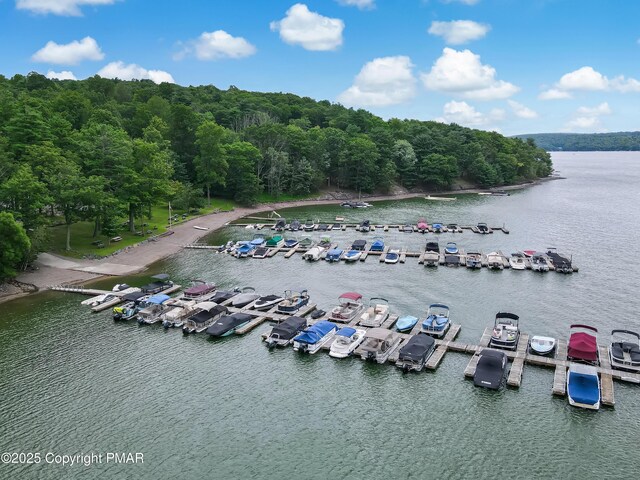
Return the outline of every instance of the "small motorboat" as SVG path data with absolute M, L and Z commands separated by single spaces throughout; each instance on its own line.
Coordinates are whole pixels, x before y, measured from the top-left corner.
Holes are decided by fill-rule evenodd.
M 433 233 L 442 233 L 445 231 L 445 227 L 440 223 L 436 223 L 432 224 Z
M 331 238 L 328 236 L 323 236 L 318 244 L 319 247 L 323 247 L 324 249 L 328 249 L 331 245 Z
M 417 223 L 417 228 L 420 233 L 425 233 L 428 231 L 429 227 L 429 226 L 425 219 L 423 218 L 421 218 Z
M 260 234 L 255 234 L 253 238 L 250 242 L 250 244 L 254 246 L 256 248 L 260 247 L 264 247 L 266 244 L 266 239 L 264 235 Z
M 380 237 L 376 237 L 371 244 L 370 249 L 371 252 L 383 252 L 385 247 L 384 240 Z
M 291 315 L 297 312 L 299 309 L 308 304 L 310 298 L 306 289 L 290 289 L 284 291 L 284 299 L 279 302 L 277 306 L 277 313 Z
M 332 309 L 328 320 L 334 322 L 348 323 L 361 313 L 364 309 L 364 305 L 362 301 L 362 295 L 356 292 L 346 292 L 339 296 L 339 304 Z
M 511 350 L 515 350 L 520 336 L 519 321 L 519 316 L 508 312 L 497 312 L 494 322 L 494 327 L 489 344 L 490 347 L 506 349 Z
M 299 241 L 299 246 L 302 248 L 307 249 L 311 248 L 314 244 L 313 240 L 307 236 Z
M 597 367 L 589 365 L 570 363 L 567 375 L 567 394 L 570 405 L 581 408 L 596 410 L 600 409 L 600 382 Z
M 284 239 L 282 235 L 275 235 L 266 239 L 266 244 L 265 246 L 269 248 L 278 248 L 284 245 Z
M 414 228 L 413 225 L 409 224 L 405 224 L 404 226 L 400 227 L 400 230 L 405 233 L 412 233 L 414 232 Z
M 262 259 L 266 258 L 269 251 L 269 248 L 265 247 L 258 247 L 254 249 L 252 256 L 252 258 L 261 259 Z
M 277 220 L 273 228 L 274 230 L 278 232 L 282 232 L 285 230 L 286 226 L 286 219 L 282 218 L 281 218 Z
M 570 336 L 567 351 L 567 359 L 574 362 L 580 362 L 595 365 L 599 365 L 599 355 L 597 341 L 597 328 L 581 324 L 572 324 L 570 327 Z
M 364 251 L 366 246 L 366 241 L 364 240 L 357 240 L 352 243 L 351 250 L 353 250 Z
M 431 241 L 426 243 L 425 251 L 424 256 L 424 265 L 428 267 L 437 267 L 439 263 L 440 257 L 440 251 L 438 242 Z
M 364 341 L 366 330 L 349 327 L 344 327 L 336 332 L 335 337 L 331 345 L 329 355 L 335 358 L 345 358 L 351 356 L 357 347 Z
M 360 259 L 362 255 L 362 251 L 356 250 L 350 250 L 346 252 L 344 256 L 344 260 L 347 262 L 354 262 Z
M 184 290 L 182 294 L 178 299 L 185 300 L 192 300 L 198 302 L 204 301 L 212 297 L 216 293 L 217 287 L 215 283 L 206 282 L 201 280 L 192 280 L 192 286 Z
M 526 258 L 532 258 L 537 252 L 534 250 L 523 250 L 522 252 Z
M 334 249 L 330 249 L 327 253 L 325 260 L 329 262 L 339 262 L 343 254 L 344 253 L 342 249 L 336 248 Z
M 398 331 L 403 333 L 411 331 L 418 321 L 417 317 L 407 315 L 399 318 L 396 323 L 395 326 Z
M 558 253 L 555 248 L 548 248 L 547 255 L 550 259 L 554 267 L 556 272 L 568 274 L 573 273 L 572 260 L 570 257 L 565 256 Z
M 169 275 L 162 273 L 160 274 L 156 274 L 151 277 L 154 281 L 140 288 L 140 290 L 146 294 L 151 295 L 163 292 L 175 284 L 169 280 Z
M 612 340 L 609 349 L 609 355 L 612 368 L 634 372 L 640 372 L 640 334 L 629 330 L 615 329 L 611 331 Z
M 167 308 L 166 304 L 172 299 L 169 295 L 163 294 L 157 294 L 151 296 L 144 301 L 144 306 L 137 313 L 136 317 L 139 324 L 152 324 L 160 320 L 161 315 Z
M 291 316 L 279 324 L 274 326 L 265 341 L 268 348 L 281 347 L 285 347 L 292 343 L 295 336 L 307 327 L 307 322 L 304 318 L 296 316 Z
M 297 231 L 301 229 L 301 224 L 299 220 L 295 219 L 290 223 L 289 228 L 289 230 L 293 231 Z
M 221 317 L 228 314 L 229 310 L 225 307 L 212 302 L 201 302 L 195 306 L 194 313 L 184 321 L 182 328 L 183 334 L 200 333 L 204 331 L 217 320 Z
M 414 371 L 419 373 L 423 369 L 428 359 L 436 349 L 435 340 L 430 336 L 418 333 L 410 338 L 400 349 L 396 366 L 400 368 L 406 373 Z
M 462 229 L 458 225 L 454 223 L 451 223 L 446 225 L 446 227 L 449 232 L 454 233 L 462 233 Z
M 394 264 L 398 263 L 400 256 L 400 250 L 398 249 L 390 249 L 385 255 L 384 259 L 384 263 L 390 264 Z
M 341 230 L 342 228 L 341 224 L 339 223 L 336 223 L 332 224 L 330 229 L 333 230 Z
M 348 208 L 356 208 L 355 205 L 355 203 L 350 201 L 345 201 L 340 204 L 341 207 Z
M 232 301 L 231 306 L 238 308 L 244 307 L 260 297 L 260 295 L 256 294 L 254 287 L 245 287 L 241 289 L 240 293 L 234 296 Z
M 480 269 L 482 266 L 482 254 L 479 252 L 468 252 L 466 255 L 466 267 L 470 269 Z
M 504 270 L 503 256 L 498 253 L 494 251 L 487 254 L 487 265 L 489 269 L 498 270 Z
M 93 308 L 98 306 L 112 301 L 118 298 L 114 293 L 110 293 L 108 294 L 102 294 L 85 300 L 80 303 L 83 305 L 87 305 Z
M 526 270 L 525 254 L 518 252 L 511 255 L 509 259 L 509 264 L 511 269 L 516 270 Z
M 382 328 L 372 328 L 366 332 L 363 343 L 353 352 L 363 360 L 368 361 L 374 361 L 381 364 L 386 362 L 390 355 L 399 345 L 402 339 L 398 333 Z
M 422 321 L 421 328 L 421 332 L 441 339 L 448 331 L 451 325 L 449 313 L 450 313 L 449 307 L 443 304 L 435 303 L 428 306 L 427 317 Z
M 311 261 L 316 261 L 320 260 L 321 256 L 326 250 L 326 248 L 318 245 L 314 246 L 304 253 L 303 253 L 302 257 L 304 260 Z
M 367 327 L 379 327 L 386 321 L 389 316 L 389 312 L 390 308 L 387 300 L 379 297 L 372 297 L 370 301 L 368 308 L 361 314 L 358 323 L 359 325 Z
M 281 301 L 283 300 L 283 297 L 278 295 L 269 295 L 265 296 L 262 296 L 257 299 L 253 305 L 254 310 L 264 311 L 268 310 L 275 306 Z
M 233 290 L 218 290 L 213 297 L 209 298 L 208 301 L 214 302 L 218 304 L 221 304 L 235 297 L 241 293 L 240 289 L 237 288 Z
M 556 347 L 556 339 L 551 337 L 539 336 L 532 336 L 529 341 L 529 351 L 534 354 L 543 356 L 550 355 L 553 353 Z
M 328 224 L 320 223 L 319 225 L 318 223 L 317 230 L 320 231 L 325 231 L 329 230 L 329 226 Z
M 331 322 L 323 320 L 307 328 L 293 339 L 293 345 L 294 351 L 305 353 L 313 354 L 322 348 L 322 346 L 333 339 L 338 329 L 337 325 Z
M 489 234 L 493 233 L 493 230 L 485 223 L 478 223 L 476 227 L 478 233 L 483 234 Z
M 371 229 L 370 220 L 363 220 L 359 225 L 357 228 L 357 231 L 364 232 L 369 232 Z
M 454 242 L 448 242 L 444 248 L 444 250 L 445 254 L 452 255 L 457 255 L 459 252 L 459 250 L 456 243 Z
M 143 308 L 143 302 L 150 296 L 141 291 L 137 292 L 133 292 L 122 296 L 123 305 L 114 307 L 112 310 L 113 321 L 127 321 L 135 318 L 139 310 Z
M 311 318 L 314 319 L 318 319 L 322 317 L 326 314 L 326 311 L 319 309 L 315 309 L 310 315 Z
M 307 219 L 304 225 L 303 226 L 304 231 L 309 232 L 314 231 L 316 227 L 316 224 L 311 219 Z
M 248 242 L 241 245 L 237 248 L 235 250 L 235 256 L 238 258 L 246 258 L 253 254 L 253 251 L 257 248 L 256 245 L 251 243 L 252 242 Z
M 296 247 L 299 243 L 297 239 L 285 239 L 284 242 L 284 247 L 287 248 L 292 248 Z
M 359 202 L 355 202 L 355 208 L 367 208 L 372 206 L 372 204 L 366 202 L 358 201 Z
M 530 263 L 531 261 L 531 270 L 539 272 L 549 272 L 549 267 L 548 263 L 547 258 L 543 253 L 534 253 L 531 258 Z
M 508 364 L 507 356 L 504 352 L 488 349 L 483 349 L 480 353 L 475 372 L 473 378 L 475 386 L 496 390 L 500 389 L 504 385 Z
M 236 330 L 250 322 L 254 317 L 248 314 L 238 312 L 231 315 L 222 316 L 206 329 L 206 333 L 212 337 L 223 337 L 228 336 L 236 332 Z

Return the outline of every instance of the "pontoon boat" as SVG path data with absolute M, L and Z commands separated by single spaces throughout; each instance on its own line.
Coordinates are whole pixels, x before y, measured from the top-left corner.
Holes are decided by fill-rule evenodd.
M 293 338 L 306 328 L 308 322 L 304 318 L 296 316 L 291 316 L 279 324 L 274 326 L 265 341 L 268 348 L 281 347 L 287 346 L 293 342 Z
M 206 333 L 212 337 L 222 337 L 230 335 L 236 331 L 239 328 L 250 322 L 254 317 L 248 314 L 239 312 L 231 315 L 226 315 L 219 318 L 206 329 Z
M 306 289 L 291 289 L 284 292 L 284 299 L 278 303 L 277 309 L 277 313 L 282 314 L 288 314 L 290 315 L 296 313 L 299 309 L 308 304 L 310 298 Z
M 496 390 L 501 388 L 504 384 L 504 380 L 506 375 L 508 363 L 507 356 L 504 352 L 488 349 L 483 349 L 480 353 L 474 376 L 474 385 L 480 387 Z
M 430 336 L 419 333 L 410 338 L 402 347 L 399 351 L 399 354 L 396 366 L 400 368 L 405 372 L 412 372 L 410 371 L 420 372 L 435 349 L 435 340 Z
M 421 332 L 441 339 L 448 331 L 451 325 L 449 314 L 450 313 L 448 305 L 435 303 L 428 306 L 427 317 L 422 321 L 421 328 Z
M 362 360 L 374 361 L 378 363 L 385 363 L 392 352 L 397 348 L 401 341 L 401 338 L 399 334 L 386 329 L 378 328 L 372 328 L 366 332 L 363 343 L 355 350 L 355 354 L 360 356 Z
M 323 320 L 306 329 L 295 337 L 293 341 L 293 347 L 295 351 L 312 354 L 316 353 L 325 344 L 333 339 L 338 328 L 336 324 L 325 320 Z
M 389 316 L 389 305 L 386 299 L 378 297 L 374 297 L 370 299 L 369 307 L 360 315 L 359 325 L 367 327 L 379 327 L 386 321 Z
M 333 308 L 329 317 L 329 320 L 335 322 L 348 323 L 363 311 L 364 305 L 362 302 L 362 295 L 356 292 L 346 292 L 339 296 L 339 305 Z
M 520 336 L 519 323 L 519 316 L 508 312 L 500 312 L 495 315 L 494 327 L 489 344 L 490 347 L 506 349 L 511 350 L 515 350 Z

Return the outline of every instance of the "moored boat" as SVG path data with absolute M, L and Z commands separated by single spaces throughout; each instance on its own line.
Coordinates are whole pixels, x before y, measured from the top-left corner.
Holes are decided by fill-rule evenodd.
M 292 239 L 285 239 L 284 242 L 284 247 L 287 248 L 291 248 L 296 247 L 299 243 L 297 239 Z
M 160 273 L 162 274 L 156 274 L 151 277 L 154 281 L 140 288 L 140 290 L 146 294 L 151 295 L 163 292 L 174 285 L 169 279 L 170 278 L 168 274 Z
M 297 312 L 299 309 L 308 304 L 310 298 L 306 289 L 290 289 L 284 291 L 284 299 L 279 302 L 277 306 L 277 313 L 291 315 Z
M 184 290 L 182 294 L 179 299 L 185 300 L 200 301 L 204 301 L 212 296 L 216 293 L 217 287 L 215 283 L 206 282 L 202 280 L 192 280 L 192 286 Z
M 290 316 L 282 322 L 274 326 L 265 341 L 268 348 L 281 347 L 285 347 L 292 343 L 295 336 L 307 327 L 307 322 L 304 318 L 296 316 Z
M 283 300 L 283 297 L 279 295 L 265 295 L 267 296 L 262 296 L 257 299 L 253 304 L 253 308 L 260 311 L 265 311 L 277 305 L 281 301 Z
M 290 223 L 289 228 L 289 230 L 293 231 L 297 231 L 301 229 L 301 224 L 299 220 L 295 219 Z
M 518 253 L 513 253 L 509 259 L 509 265 L 512 270 L 525 270 L 526 266 L 525 257 L 523 253 L 517 252 Z
M 503 270 L 504 268 L 503 257 L 499 253 L 494 251 L 487 254 L 487 265 L 489 269 L 498 270 Z
M 265 246 L 269 248 L 278 248 L 284 245 L 284 239 L 282 235 L 274 235 L 274 236 L 267 238 Z
M 397 331 L 404 333 L 411 331 L 418 321 L 418 317 L 407 315 L 399 318 L 395 325 Z
M 304 225 L 303 226 L 304 231 L 309 232 L 315 230 L 316 226 L 312 219 L 307 219 Z
M 384 245 L 384 240 L 380 237 L 376 237 L 371 244 L 370 249 L 370 251 L 375 252 L 380 252 L 384 251 L 385 243 Z
M 138 312 L 136 317 L 139 324 L 152 324 L 158 321 L 162 313 L 167 308 L 166 303 L 173 299 L 169 295 L 161 294 L 157 294 L 151 296 L 144 301 L 144 306 Z
M 559 254 L 555 248 L 548 248 L 547 255 L 550 259 L 554 267 L 556 272 L 568 274 L 573 273 L 572 260 L 571 258 L 564 255 Z
M 400 250 L 398 249 L 389 249 L 384 258 L 384 263 L 390 264 L 394 264 L 398 263 L 400 255 Z
M 423 256 L 424 265 L 428 267 L 437 267 L 439 263 L 440 257 L 440 251 L 438 242 L 430 241 L 426 243 L 424 257 Z
M 244 307 L 260 297 L 260 295 L 256 294 L 254 287 L 243 287 L 237 295 L 233 296 L 233 300 L 231 302 L 231 306 L 238 308 Z
M 483 349 L 480 353 L 475 372 L 473 378 L 475 386 L 496 390 L 500 389 L 504 385 L 508 364 L 507 356 L 504 352 L 488 349 Z
M 430 336 L 419 333 L 410 338 L 400 349 L 396 366 L 400 368 L 405 372 L 420 372 L 424 367 L 428 359 L 433 353 L 435 349 L 435 340 Z
M 634 372 L 640 372 L 640 334 L 629 330 L 615 329 L 611 331 L 612 340 L 608 350 L 612 368 Z
M 488 234 L 493 233 L 493 230 L 485 223 L 478 223 L 476 227 L 477 231 L 481 234 Z
M 425 219 L 423 218 L 421 218 L 417 223 L 417 228 L 420 233 L 425 233 L 428 231 L 429 227 L 429 226 Z
M 315 246 L 314 246 L 304 253 L 303 252 L 302 258 L 305 260 L 312 261 L 316 261 L 320 260 L 321 256 L 326 250 L 326 248 L 318 245 L 317 245 Z
M 336 248 L 334 249 L 330 249 L 327 253 L 325 260 L 329 262 L 338 262 L 344 253 L 342 249 Z
M 220 317 L 205 330 L 207 334 L 212 337 L 221 337 L 228 336 L 236 332 L 236 330 L 250 322 L 254 317 L 248 314 L 238 312 L 233 314 Z
M 150 296 L 141 291 L 126 294 L 122 297 L 123 305 L 114 307 L 112 311 L 113 319 L 115 321 L 126 321 L 135 318 L 138 312 L 143 306 L 143 302 Z
M 567 394 L 570 405 L 581 408 L 596 410 L 600 409 L 600 401 L 601 397 L 600 390 L 600 383 L 597 368 L 593 366 L 574 363 L 570 363 L 567 375 Z
M 441 233 L 445 232 L 445 227 L 440 223 L 436 223 L 432 224 L 433 233 Z
M 529 351 L 534 354 L 542 356 L 551 355 L 554 351 L 556 347 L 556 339 L 551 337 L 541 336 L 532 336 L 529 341 Z
M 361 314 L 358 323 L 359 325 L 367 327 L 379 327 L 386 321 L 389 316 L 389 312 L 390 308 L 387 300 L 380 297 L 374 297 L 370 299 L 369 306 Z
M 383 328 L 372 328 L 366 332 L 362 344 L 353 352 L 363 360 L 368 361 L 374 361 L 381 364 L 386 362 L 392 352 L 399 346 L 401 339 L 399 334 Z
M 364 308 L 364 305 L 362 301 L 362 295 L 356 292 L 346 292 L 339 296 L 339 304 L 335 307 L 332 310 L 329 317 L 329 321 L 335 322 L 348 323 L 361 313 Z
M 356 240 L 352 243 L 351 250 L 365 251 L 366 243 L 367 243 L 365 240 Z
M 366 330 L 350 327 L 343 327 L 336 332 L 333 342 L 331 343 L 329 355 L 335 358 L 345 358 L 351 356 L 357 347 L 364 341 Z
M 362 255 L 362 251 L 356 250 L 350 250 L 346 252 L 344 256 L 344 260 L 347 262 L 354 262 L 360 259 Z
M 269 251 L 269 248 L 265 247 L 259 247 L 255 248 L 252 254 L 252 258 L 261 259 L 262 259 L 266 258 Z
M 429 305 L 426 318 L 422 321 L 421 328 L 421 332 L 441 339 L 447 332 L 451 326 L 450 315 L 450 310 L 448 306 L 440 303 L 436 303 Z
M 286 227 L 286 220 L 287 219 L 281 218 L 277 220 L 273 228 L 275 231 L 280 232 L 284 231 Z
M 537 253 L 537 252 L 532 255 L 530 262 L 531 262 L 531 270 L 539 272 L 549 272 L 549 266 L 547 261 L 547 257 L 542 253 Z
M 293 339 L 293 345 L 294 351 L 305 353 L 314 354 L 325 344 L 333 339 L 338 328 L 336 324 L 325 320 L 322 320 L 307 328 Z
M 228 309 L 225 307 L 212 302 L 201 302 L 195 306 L 194 313 L 185 320 L 182 328 L 183 334 L 200 333 L 204 331 L 220 317 L 229 313 Z
M 482 254 L 479 252 L 468 252 L 466 255 L 466 267 L 472 269 L 480 269 L 482 266 Z
M 567 351 L 567 359 L 574 362 L 580 362 L 595 365 L 599 365 L 599 355 L 597 343 L 597 328 L 582 324 L 572 324 L 570 327 L 570 336 Z
M 459 252 L 459 250 L 456 243 L 454 242 L 448 242 L 444 248 L 445 254 L 452 255 L 457 255 Z
M 519 321 L 519 316 L 508 312 L 497 312 L 494 322 L 494 328 L 491 335 L 489 346 L 495 348 L 499 348 L 511 350 L 515 350 L 520 336 Z
M 357 228 L 358 231 L 363 232 L 369 232 L 371 229 L 370 220 L 363 220 L 359 225 Z

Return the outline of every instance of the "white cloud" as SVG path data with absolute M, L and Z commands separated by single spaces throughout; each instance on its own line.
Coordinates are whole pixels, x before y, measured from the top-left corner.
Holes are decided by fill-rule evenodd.
M 461 96 L 465 98 L 479 100 L 492 100 L 508 98 L 519 91 L 519 87 L 507 82 L 496 79 L 496 70 L 489 65 L 483 65 L 480 60 L 480 56 L 475 54 L 469 50 L 458 51 L 450 48 L 445 48 L 441 57 L 437 59 L 429 73 L 422 73 L 421 78 L 426 88 L 437 91 Z
M 469 127 L 485 127 L 490 124 L 503 120 L 507 113 L 501 109 L 492 109 L 488 114 L 484 114 L 478 111 L 472 106 L 463 101 L 450 101 L 443 106 L 443 116 L 435 119 L 436 121 L 444 123 L 454 123 Z
M 530 119 L 537 118 L 538 114 L 533 110 L 527 107 L 522 104 L 512 100 L 508 100 L 508 103 L 511 108 L 516 116 L 520 118 L 526 119 Z
M 81 6 L 88 6 L 109 5 L 115 3 L 116 0 L 16 0 L 16 9 L 27 10 L 35 13 L 42 14 L 50 14 L 68 16 L 82 16 Z
M 75 40 L 67 44 L 58 44 L 50 40 L 43 48 L 39 50 L 32 56 L 32 60 L 36 62 L 67 65 L 75 65 L 85 60 L 91 60 L 96 61 L 104 59 L 104 54 L 95 40 L 88 36 L 79 41 Z
M 317 51 L 333 50 L 342 45 L 342 33 L 344 29 L 344 23 L 341 19 L 325 17 L 315 12 L 311 12 L 306 5 L 298 3 L 294 5 L 286 12 L 286 16 L 282 20 L 271 22 L 270 27 L 272 31 L 278 31 L 282 40 L 288 44 L 299 45 L 308 50 Z
M 565 99 L 572 98 L 572 96 L 569 92 L 557 89 L 558 88 L 552 88 L 542 92 L 538 95 L 538 99 L 543 100 L 548 100 Z
M 599 131 L 601 127 L 600 121 L 598 117 L 578 117 L 566 123 L 564 131 L 587 130 L 595 131 L 597 130 Z
M 393 56 L 377 58 L 365 64 L 356 77 L 352 86 L 338 96 L 338 100 L 347 106 L 385 106 L 397 104 L 408 101 L 415 96 L 417 81 L 412 71 L 413 65 L 410 58 L 406 56 Z
M 483 24 L 468 20 L 457 20 L 447 22 L 433 21 L 428 31 L 432 35 L 442 36 L 448 44 L 456 45 L 466 43 L 470 41 L 479 39 L 485 36 L 491 28 L 490 25 Z
M 375 0 L 337 0 L 340 5 L 347 6 L 355 6 L 361 10 L 367 9 L 371 9 L 375 8 Z
M 121 61 L 109 63 L 97 72 L 97 75 L 106 78 L 117 78 L 122 80 L 143 79 L 148 79 L 158 84 L 163 82 L 170 83 L 175 83 L 174 79 L 168 72 L 160 70 L 148 70 L 136 64 L 125 64 Z
M 588 107 L 582 106 L 577 109 L 575 117 L 565 124 L 564 130 L 569 132 L 587 130 L 593 132 L 599 132 L 606 131 L 602 126 L 600 118 L 601 116 L 613 114 L 612 110 L 607 102 L 603 102 L 595 107 Z
M 480 0 L 443 0 L 444 3 L 452 3 L 457 2 L 462 3 L 468 5 L 474 5 L 478 3 L 479 3 Z
M 256 53 L 256 47 L 242 37 L 234 37 L 222 29 L 212 32 L 203 32 L 197 39 L 187 42 L 183 49 L 174 56 L 174 59 L 178 60 L 183 58 L 188 55 L 193 54 L 200 60 L 216 60 L 224 58 L 232 58 L 236 59 L 250 56 Z
M 584 116 L 593 116 L 608 115 L 612 114 L 612 111 L 608 103 L 609 102 L 604 102 L 595 107 L 585 107 L 583 106 L 578 108 L 577 113 Z
M 49 70 L 46 75 L 46 77 L 50 79 L 67 80 L 77 80 L 77 79 L 74 74 L 70 71 L 66 71 L 54 72 L 56 71 Z
M 563 75 L 557 83 L 550 89 L 542 92 L 538 98 L 545 100 L 567 98 L 571 98 L 571 92 L 576 91 L 616 91 L 621 93 L 640 92 L 640 81 L 633 78 L 627 78 L 622 75 L 617 76 L 611 79 L 597 71 L 590 66 L 585 66 Z

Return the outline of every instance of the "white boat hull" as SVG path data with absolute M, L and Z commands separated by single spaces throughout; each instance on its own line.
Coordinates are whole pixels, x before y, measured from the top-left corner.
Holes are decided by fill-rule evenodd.
M 303 351 L 309 354 L 314 354 L 318 352 L 324 345 L 335 337 L 336 330 L 332 330 L 332 331 L 323 337 L 317 342 L 313 345 L 304 343 L 305 344 L 295 341 L 293 343 L 293 347 L 294 351 Z M 303 347 L 306 346 L 306 348 Z

